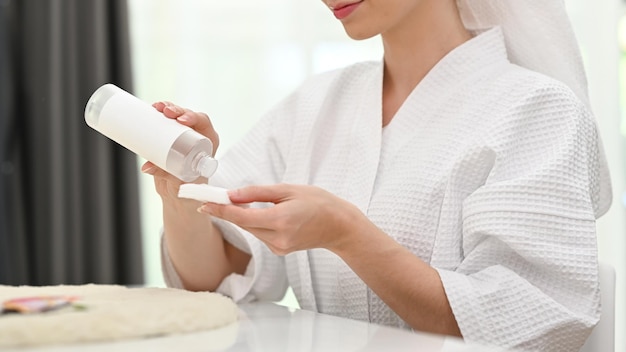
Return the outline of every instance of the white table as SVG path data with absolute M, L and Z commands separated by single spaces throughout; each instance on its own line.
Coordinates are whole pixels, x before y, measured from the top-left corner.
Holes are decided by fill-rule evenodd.
M 50 352 L 143 351 L 266 351 L 270 352 L 331 351 L 345 352 L 354 351 L 363 352 L 367 351 L 476 352 L 505 351 L 504 350 L 466 344 L 460 339 L 413 332 L 296 309 L 292 309 L 271 303 L 240 305 L 240 318 L 238 322 L 216 330 L 189 334 L 158 337 L 138 340 L 130 340 L 106 343 L 80 344 L 76 345 L 26 349 L 16 349 L 10 351 L 33 352 Z

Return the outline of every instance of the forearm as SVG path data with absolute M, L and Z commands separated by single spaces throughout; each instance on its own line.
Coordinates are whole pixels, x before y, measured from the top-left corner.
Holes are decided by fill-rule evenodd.
M 461 336 L 459 328 L 449 304 L 443 285 L 437 271 L 417 257 L 363 217 L 352 224 L 361 224 L 352 228 L 355 232 L 347 237 L 351 238 L 334 250 L 377 295 L 408 324 L 416 330 L 456 336 Z
M 168 253 L 175 269 L 182 282 L 185 289 L 196 291 L 215 291 L 225 277 L 234 272 L 243 273 L 251 257 L 224 240 L 220 231 L 212 222 L 209 216 L 192 211 L 183 211 L 171 208 L 164 204 L 163 218 L 164 222 L 164 233 Z

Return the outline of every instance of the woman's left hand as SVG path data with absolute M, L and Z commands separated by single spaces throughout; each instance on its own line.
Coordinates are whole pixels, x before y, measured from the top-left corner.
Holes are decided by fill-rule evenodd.
M 369 222 L 359 209 L 350 203 L 320 188 L 313 186 L 280 184 L 264 186 L 252 186 L 229 191 L 230 201 L 236 204 L 259 202 L 274 202 L 274 206 L 266 208 L 247 208 L 235 205 L 223 205 L 211 203 L 206 203 L 198 210 L 231 222 L 239 226 L 253 234 L 267 245 L 274 254 L 283 255 L 296 251 L 317 248 L 323 248 L 333 251 L 345 247 L 361 222 Z
M 266 244 L 273 253 L 281 256 L 295 251 L 317 248 L 325 248 L 335 253 L 388 305 L 414 329 L 441 334 L 461 335 L 438 272 L 382 231 L 363 214 L 356 206 L 317 187 L 311 186 L 282 184 L 267 186 L 253 186 L 229 191 L 230 200 L 234 203 L 271 202 L 274 206 L 267 208 L 247 208 L 235 205 L 225 205 L 205 203 L 200 210 L 236 224 L 250 232 Z

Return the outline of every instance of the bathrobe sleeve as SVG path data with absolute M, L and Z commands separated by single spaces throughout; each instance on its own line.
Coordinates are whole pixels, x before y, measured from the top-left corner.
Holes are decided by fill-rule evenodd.
M 539 87 L 524 97 L 495 123 L 485 142 L 493 156 L 493 165 L 485 183 L 463 200 L 462 237 L 463 260 L 455 270 L 438 269 L 449 301 L 465 340 L 530 350 L 551 351 L 573 351 L 579 349 L 599 318 L 599 297 L 595 221 L 598 199 L 598 138 L 595 123 L 585 106 L 564 86 L 556 83 Z

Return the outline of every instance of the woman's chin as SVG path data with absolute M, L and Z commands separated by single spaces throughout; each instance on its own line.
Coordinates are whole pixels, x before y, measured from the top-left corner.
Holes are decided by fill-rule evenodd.
M 378 33 L 370 29 L 360 28 L 359 29 L 353 28 L 346 26 L 344 26 L 345 31 L 346 33 L 351 39 L 356 40 L 363 40 L 371 38 L 377 35 Z

